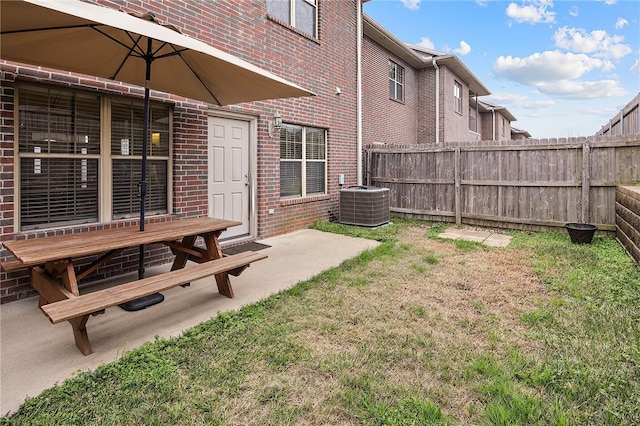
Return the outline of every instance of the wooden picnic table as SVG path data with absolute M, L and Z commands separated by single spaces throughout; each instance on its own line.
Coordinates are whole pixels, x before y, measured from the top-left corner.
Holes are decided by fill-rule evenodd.
M 266 258 L 265 254 L 250 252 L 229 256 L 224 256 L 218 238 L 227 228 L 240 225 L 240 222 L 206 217 L 198 217 L 145 225 L 145 231 L 140 231 L 136 226 L 83 232 L 72 234 L 3 242 L 4 246 L 16 258 L 2 263 L 2 268 L 8 271 L 24 268 L 29 268 L 31 283 L 40 295 L 39 306 L 52 323 L 67 321 L 71 322 L 77 346 L 84 355 L 90 354 L 91 350 L 85 326 L 89 316 L 103 313 L 106 308 L 120 304 L 180 285 L 188 286 L 191 281 L 214 275 L 220 293 L 230 298 L 234 297 L 228 274 L 239 275 L 252 262 Z M 170 272 L 124 284 L 95 292 L 81 295 L 78 288 L 78 282 L 119 254 L 123 249 L 160 242 L 169 246 L 176 256 Z M 74 260 L 93 255 L 100 255 L 95 261 L 82 268 L 75 267 Z M 198 237 L 202 237 L 205 243 L 203 248 L 195 245 Z M 198 263 L 196 267 L 184 268 L 188 260 Z

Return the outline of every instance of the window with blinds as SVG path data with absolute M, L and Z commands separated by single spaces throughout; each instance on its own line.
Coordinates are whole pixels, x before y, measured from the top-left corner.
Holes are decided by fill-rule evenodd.
M 280 133 L 280 197 L 301 197 L 326 193 L 326 131 L 322 129 L 284 124 Z
M 138 190 L 141 174 L 143 111 L 142 101 L 106 98 L 94 93 L 26 84 L 18 86 L 18 165 L 19 187 L 17 203 L 21 230 L 39 229 L 129 217 L 139 214 L 140 202 Z M 169 106 L 152 103 L 148 150 L 147 180 L 148 184 L 146 211 L 150 214 L 163 214 L 168 212 L 169 165 L 171 132 L 170 128 L 171 114 Z M 111 134 L 111 149 L 101 150 L 101 138 L 102 134 Z M 111 203 L 107 206 L 99 206 L 100 193 L 110 194 Z M 105 122 L 101 121 L 102 110 L 109 107 L 111 114 Z M 102 167 L 111 167 L 111 173 L 103 173 Z M 100 176 L 110 176 L 111 180 L 107 182 Z
M 139 215 L 140 209 L 140 200 L 138 187 L 141 180 L 142 167 L 143 131 L 143 102 L 118 100 L 113 100 L 111 108 L 111 140 L 112 172 L 112 195 L 113 219 L 120 219 Z M 145 214 L 162 214 L 167 212 L 169 145 L 169 111 L 167 107 L 153 105 L 150 109 L 150 127 L 147 148 L 147 195 L 145 201 Z
M 70 223 L 94 222 L 98 220 L 98 180 L 100 149 L 100 96 L 65 90 L 35 87 L 31 87 L 20 91 L 18 113 L 19 127 L 18 142 L 20 193 L 20 217 L 22 229 L 34 229 Z

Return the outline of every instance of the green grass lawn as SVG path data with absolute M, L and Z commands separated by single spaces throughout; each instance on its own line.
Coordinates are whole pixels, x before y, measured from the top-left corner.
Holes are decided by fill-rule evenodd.
M 596 234 L 592 245 L 573 245 L 565 233 L 515 233 L 510 247 L 496 250 L 476 244 L 438 240 L 437 235 L 446 225 L 394 219 L 394 225 L 372 230 L 329 223 L 315 224 L 316 229 L 382 241 L 380 246 L 279 294 L 234 312 L 224 313 L 172 339 L 159 339 L 91 372 L 84 372 L 26 401 L 16 414 L 0 419 L 0 424 L 72 425 L 107 424 L 315 425 L 320 424 L 426 425 L 455 424 L 501 425 L 640 424 L 640 271 L 614 239 Z

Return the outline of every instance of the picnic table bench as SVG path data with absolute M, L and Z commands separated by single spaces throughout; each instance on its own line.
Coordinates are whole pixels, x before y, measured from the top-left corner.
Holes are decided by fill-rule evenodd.
M 230 298 L 234 296 L 228 275 L 238 275 L 253 262 L 267 258 L 266 254 L 255 252 L 247 252 L 226 256 L 222 252 L 219 240 L 219 235 L 229 227 L 239 225 L 239 222 L 205 217 L 200 217 L 145 225 L 145 232 L 132 227 L 91 231 L 74 234 L 3 242 L 5 246 L 15 258 L 1 263 L 2 269 L 7 272 L 28 267 L 32 286 L 40 294 L 39 307 L 53 324 L 66 321 L 72 325 L 76 346 L 85 356 L 92 352 L 86 328 L 86 324 L 90 316 L 104 313 L 106 308 L 114 306 L 178 286 L 188 286 L 190 282 L 214 275 L 220 293 Z M 126 248 L 153 243 L 162 243 L 170 247 L 176 256 L 169 272 L 89 293 L 79 294 L 78 281 L 95 271 Z M 73 260 L 92 255 L 101 255 L 93 262 L 77 271 Z M 194 246 L 199 236 L 204 239 L 205 248 Z M 188 260 L 195 261 L 197 265 L 184 268 Z

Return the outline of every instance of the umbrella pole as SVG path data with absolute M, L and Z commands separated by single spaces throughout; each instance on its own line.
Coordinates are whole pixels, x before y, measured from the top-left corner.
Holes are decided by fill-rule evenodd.
M 152 58 L 151 55 L 152 42 L 149 37 L 147 47 L 147 55 L 145 56 L 146 68 L 146 72 L 144 96 L 143 138 L 142 151 L 141 180 L 139 184 L 140 202 L 140 231 L 144 231 L 145 223 L 145 207 L 147 187 L 146 175 L 147 163 L 148 133 L 150 109 L 149 100 L 151 69 Z M 139 250 L 139 264 L 138 275 L 139 279 L 144 278 L 144 245 L 140 245 Z
M 147 55 L 145 56 L 146 68 L 146 73 L 144 97 L 143 136 L 141 175 L 141 180 L 139 184 L 140 206 L 140 232 L 144 231 L 145 223 L 145 206 L 147 186 L 146 178 L 147 154 L 150 114 L 149 98 L 152 55 L 152 41 L 148 38 L 147 51 Z M 118 305 L 123 309 L 127 311 L 136 311 L 161 302 L 165 299 L 161 293 L 155 293 Z M 145 271 L 144 264 L 144 244 L 139 245 L 139 261 L 138 278 L 143 280 Z

